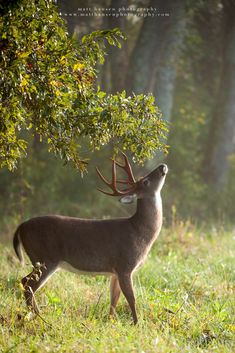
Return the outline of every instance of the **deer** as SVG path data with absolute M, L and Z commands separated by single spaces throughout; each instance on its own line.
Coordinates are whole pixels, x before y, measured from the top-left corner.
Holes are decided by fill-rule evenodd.
M 97 189 L 108 196 L 121 197 L 121 202 L 129 203 L 137 198 L 137 205 L 135 213 L 131 216 L 108 219 L 87 219 L 56 215 L 50 215 L 35 217 L 28 220 L 19 225 L 14 235 L 13 246 L 16 254 L 23 265 L 24 261 L 22 247 L 33 265 L 33 270 L 21 280 L 27 306 L 35 315 L 40 313 L 35 298 L 36 291 L 43 286 L 52 274 L 59 269 L 64 269 L 74 272 L 96 275 L 107 275 L 111 277 L 110 284 L 110 315 L 114 315 L 121 291 L 128 302 L 130 308 L 134 325 L 138 323 L 133 286 L 133 274 L 144 262 L 153 244 L 159 235 L 162 225 L 162 209 L 161 190 L 164 184 L 168 168 L 166 164 L 161 164 L 147 175 L 136 180 L 127 156 L 122 152 L 123 162 L 118 162 L 112 158 L 112 178 L 109 182 L 96 167 L 97 174 L 110 190 Z M 123 170 L 127 179 L 117 179 L 117 171 Z

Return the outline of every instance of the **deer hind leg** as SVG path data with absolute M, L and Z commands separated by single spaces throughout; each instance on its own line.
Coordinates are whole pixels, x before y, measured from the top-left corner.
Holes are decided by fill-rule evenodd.
M 136 325 L 138 321 L 135 306 L 135 300 L 132 282 L 132 278 L 131 274 L 127 273 L 129 274 L 119 274 L 118 278 L 120 287 L 131 309 L 133 321 Z
M 110 304 L 110 315 L 114 315 L 115 313 L 115 309 L 120 296 L 121 291 L 119 283 L 117 276 L 113 275 L 111 279 L 110 286 L 111 306 Z
M 56 266 L 52 265 L 38 265 L 36 266 L 35 266 L 32 272 L 22 279 L 21 283 L 22 283 L 24 290 L 24 294 L 27 306 L 35 313 L 38 314 L 39 310 L 34 296 L 35 292 L 46 283 L 46 282 L 56 269 Z

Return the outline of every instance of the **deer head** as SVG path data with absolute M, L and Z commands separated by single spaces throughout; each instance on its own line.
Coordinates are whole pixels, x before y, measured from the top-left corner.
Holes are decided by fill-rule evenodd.
M 116 160 L 112 159 L 112 178 L 111 182 L 107 181 L 107 180 L 101 173 L 97 167 L 96 169 L 98 174 L 101 179 L 113 192 L 108 192 L 101 189 L 97 189 L 106 195 L 113 196 L 121 196 L 121 202 L 127 203 L 132 202 L 134 197 L 140 198 L 144 198 L 155 197 L 156 193 L 160 192 L 161 189 L 164 183 L 165 177 L 168 171 L 168 168 L 166 164 L 162 164 L 145 176 L 140 178 L 136 181 L 130 164 L 126 155 L 122 153 L 124 161 L 124 164 L 119 164 Z M 126 172 L 127 176 L 127 180 L 121 180 L 117 179 L 117 166 L 121 168 Z M 118 184 L 124 184 L 127 186 L 123 189 L 118 188 Z

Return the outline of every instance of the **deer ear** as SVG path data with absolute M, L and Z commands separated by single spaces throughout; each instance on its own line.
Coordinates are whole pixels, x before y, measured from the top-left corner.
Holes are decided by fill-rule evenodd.
M 136 195 L 135 194 L 131 195 L 123 196 L 119 201 L 124 204 L 128 204 L 133 203 L 136 198 Z

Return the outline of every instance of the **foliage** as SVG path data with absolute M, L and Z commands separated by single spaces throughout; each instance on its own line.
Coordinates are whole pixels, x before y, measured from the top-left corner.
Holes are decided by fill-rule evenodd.
M 112 140 L 115 147 L 129 148 L 139 161 L 151 157 L 156 149 L 167 149 L 162 141 L 166 128 L 155 105 L 152 96 L 140 96 L 126 97 L 124 92 L 116 95 L 107 95 L 96 87 L 95 82 L 97 74 L 96 65 L 98 61 L 103 62 L 105 54 L 105 40 L 111 45 L 120 45 L 120 39 L 124 38 L 119 29 L 96 31 L 86 36 L 78 43 L 67 35 L 64 24 L 52 0 L 31 1 L 23 0 L 3 7 L 4 11 L 0 25 L 1 39 L 0 75 L 1 79 L 1 101 L 0 140 L 0 167 L 7 166 L 10 171 L 15 168 L 17 159 L 26 154 L 27 142 L 24 131 L 30 131 L 48 143 L 49 149 L 57 154 L 66 161 L 70 161 L 83 172 L 86 162 L 80 152 L 81 138 L 88 139 L 92 150 L 98 149 Z
M 113 319 L 108 318 L 109 296 L 109 279 L 98 277 L 80 276 L 66 272 L 56 273 L 36 295 L 44 322 L 38 317 L 32 321 L 27 313 L 23 296 L 19 284 L 20 278 L 30 271 L 30 268 L 19 268 L 19 264 L 12 250 L 4 246 L 0 246 L 0 275 L 1 279 L 0 290 L 1 311 L 0 316 L 0 350 L 19 352 L 98 352 L 106 353 L 113 352 L 155 352 L 226 353 L 233 352 L 235 348 L 234 335 L 234 274 L 233 270 L 234 250 L 234 240 L 231 232 L 223 229 L 200 229 L 189 223 L 175 222 L 169 229 L 165 229 L 150 254 L 144 266 L 134 277 L 134 284 L 137 300 L 137 308 L 140 320 L 136 327 L 131 324 L 130 311 L 123 296 L 117 306 L 117 316 Z
M 188 218 L 196 220 L 222 220 L 226 222 L 233 222 L 231 205 L 235 203 L 235 191 L 232 180 L 235 175 L 232 161 L 234 154 L 229 157 L 230 165 L 230 174 L 224 189 L 216 190 L 205 177 L 205 170 L 208 166 L 207 153 L 209 132 L 211 128 L 214 111 L 214 105 L 218 97 L 218 86 L 221 76 L 222 28 L 222 7 L 218 5 L 220 1 L 209 2 L 204 0 L 195 4 L 195 8 L 190 8 L 190 14 L 187 24 L 187 30 L 184 47 L 182 51 L 178 69 L 172 116 L 172 123 L 169 144 L 171 148 L 168 158 L 169 167 L 172 172 L 168 177 L 169 191 L 166 196 L 168 208 L 174 207 L 182 218 Z
M 174 146 L 169 155 L 168 163 L 172 168 L 172 173 L 169 173 L 168 180 L 170 191 L 166 196 L 167 202 L 176 207 L 178 213 L 184 218 L 199 219 L 204 220 L 206 215 L 207 217 L 212 216 L 212 210 L 207 210 L 208 205 L 205 201 L 205 196 L 208 192 L 208 187 L 203 181 L 200 175 L 203 155 L 202 151 L 203 145 L 207 130 L 206 124 L 207 118 L 206 111 L 201 104 L 199 109 L 197 99 L 190 99 L 190 82 L 187 80 L 187 86 L 180 86 L 181 95 L 175 99 L 175 103 L 173 115 L 173 125 L 169 143 Z M 185 141 L 182 145 L 178 141 Z

